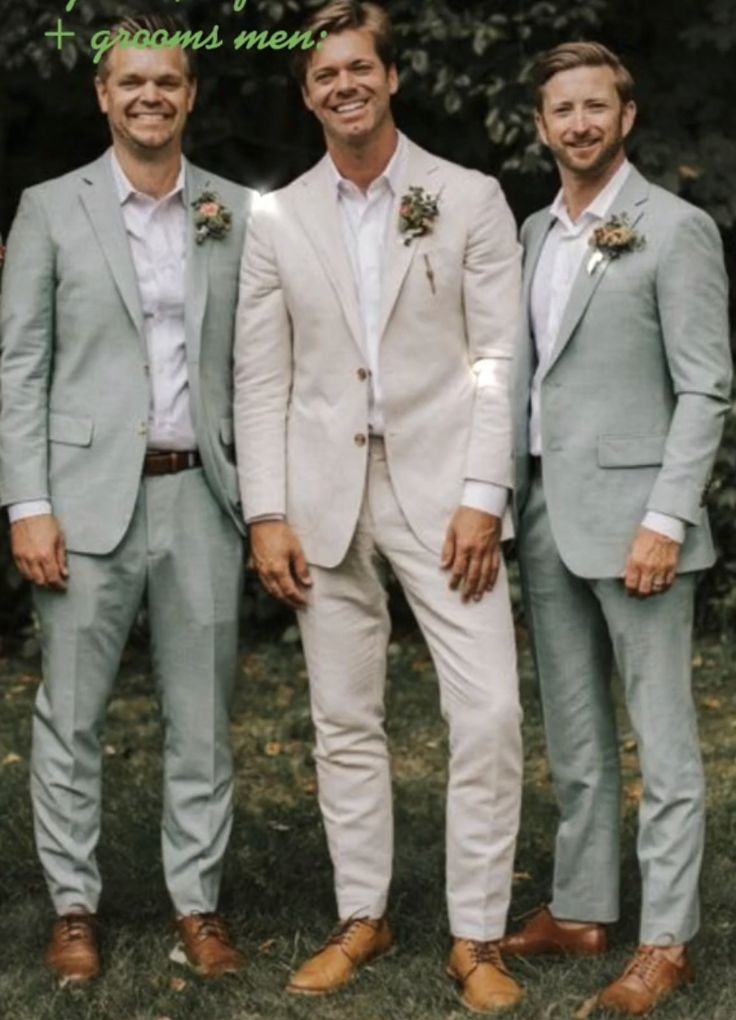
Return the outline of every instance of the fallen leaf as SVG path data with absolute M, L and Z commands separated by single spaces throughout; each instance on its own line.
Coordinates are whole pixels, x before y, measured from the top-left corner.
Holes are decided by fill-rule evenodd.
M 18 755 L 14 753 L 8 753 L 2 761 L 2 765 L 3 767 L 17 764 L 21 762 L 22 758 Z
M 518 872 L 513 872 L 513 882 L 528 881 L 532 881 L 532 875 L 525 871 Z
M 104 748 L 104 755 L 107 757 L 115 757 L 117 753 L 116 749 L 112 744 L 107 744 Z
M 285 823 L 277 822 L 269 822 L 268 827 L 274 831 L 284 833 L 290 831 L 291 827 Z
M 635 738 L 629 738 L 624 741 L 621 746 L 624 752 L 633 752 L 637 750 L 637 746 Z
M 169 989 L 175 992 L 179 993 L 183 991 L 187 986 L 187 981 L 181 977 L 175 976 L 170 979 L 169 984 Z
M 317 791 L 317 783 L 316 779 L 312 778 L 304 781 L 302 785 L 302 789 L 305 794 L 310 795 L 315 795 Z
M 270 757 L 275 757 L 280 755 L 282 751 L 282 746 L 280 742 L 276 741 L 272 741 L 267 744 L 266 745 L 264 750 L 266 755 Z
M 580 1008 L 573 1015 L 576 1020 L 585 1020 L 596 1010 L 598 1003 L 598 996 L 597 994 L 584 1001 Z
M 263 954 L 267 954 L 271 952 L 276 943 L 276 939 L 268 939 L 260 944 L 257 949 L 258 953 Z
M 697 654 L 692 658 L 691 663 L 694 668 L 698 668 L 702 667 L 703 663 L 703 659 L 701 655 Z
M 715 711 L 720 710 L 722 706 L 722 702 L 719 698 L 712 696 L 708 696 L 702 699 L 702 705 L 707 709 Z

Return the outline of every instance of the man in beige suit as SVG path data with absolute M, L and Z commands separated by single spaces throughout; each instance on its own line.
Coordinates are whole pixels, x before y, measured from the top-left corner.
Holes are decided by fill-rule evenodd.
M 340 1 L 318 10 L 307 25 L 323 43 L 296 67 L 306 104 L 323 125 L 328 153 L 318 165 L 288 187 L 262 201 L 251 222 L 242 268 L 235 357 L 235 417 L 240 479 L 255 564 L 267 591 L 297 608 L 310 679 L 321 806 L 334 868 L 340 925 L 328 943 L 291 978 L 290 992 L 322 995 L 348 982 L 360 964 L 388 950 L 392 939 L 385 917 L 392 858 L 391 788 L 383 715 L 386 649 L 390 627 L 379 567 L 387 561 L 403 588 L 432 653 L 451 737 L 447 818 L 447 891 L 453 946 L 449 967 L 469 1008 L 485 1013 L 517 1001 L 522 993 L 503 967 L 497 946 L 507 912 L 520 792 L 520 710 L 511 611 L 499 541 L 511 477 L 509 370 L 517 327 L 520 269 L 514 222 L 496 181 L 432 156 L 396 132 L 389 103 L 398 85 L 389 20 L 376 4 Z

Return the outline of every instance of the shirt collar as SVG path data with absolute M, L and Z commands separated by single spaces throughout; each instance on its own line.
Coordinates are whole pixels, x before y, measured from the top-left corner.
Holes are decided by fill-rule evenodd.
M 370 184 L 371 189 L 381 181 L 387 181 L 392 193 L 396 194 L 398 187 L 406 156 L 406 150 L 407 146 L 405 137 L 401 132 L 397 132 L 397 144 L 393 154 L 382 173 Z M 338 195 L 346 188 L 356 188 L 353 184 L 341 175 L 329 153 L 327 158 L 330 171 Z
M 566 228 L 570 230 L 578 230 L 584 221 L 592 219 L 604 219 L 622 188 L 632 168 L 632 164 L 626 159 L 606 185 L 580 215 L 574 223 L 570 219 L 565 203 L 563 191 L 559 191 L 550 209 L 551 216 L 555 218 Z
M 183 195 L 187 162 L 182 154 L 180 168 L 174 188 L 165 196 L 160 199 L 155 199 L 136 190 L 131 183 L 124 172 L 115 153 L 114 149 L 110 149 L 111 163 L 116 190 L 122 206 L 133 196 L 144 198 L 150 201 L 165 201 L 177 195 Z

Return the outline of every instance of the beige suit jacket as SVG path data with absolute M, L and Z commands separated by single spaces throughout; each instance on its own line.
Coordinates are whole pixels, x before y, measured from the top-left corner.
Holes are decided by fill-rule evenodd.
M 518 323 L 521 259 L 514 221 L 496 180 L 440 159 L 410 143 L 389 226 L 382 294 L 380 368 L 388 465 L 396 494 L 409 525 L 422 544 L 439 553 L 450 517 L 459 503 L 465 478 L 512 487 L 512 435 L 509 391 L 510 369 Z M 360 510 L 366 479 L 369 392 L 363 332 L 349 256 L 344 239 L 334 179 L 326 158 L 289 186 L 263 199 L 251 218 L 242 264 L 235 350 L 235 432 L 240 485 L 246 520 L 266 514 L 283 514 L 299 536 L 308 561 L 325 568 L 337 565 L 346 554 Z M 398 229 L 400 198 L 413 185 L 440 196 L 439 213 L 430 232 L 406 246 Z

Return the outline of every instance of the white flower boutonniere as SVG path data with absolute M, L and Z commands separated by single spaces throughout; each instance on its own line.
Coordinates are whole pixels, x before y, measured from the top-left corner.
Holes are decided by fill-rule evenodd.
M 594 230 L 589 241 L 589 245 L 593 250 L 587 265 L 587 272 L 592 275 L 601 263 L 615 259 L 626 253 L 642 250 L 646 245 L 646 238 L 638 234 L 629 223 L 627 213 L 614 215 L 605 223 Z
M 232 219 L 232 214 L 215 192 L 206 190 L 191 204 L 194 209 L 195 238 L 197 244 L 201 244 L 209 238 L 220 240 L 224 238 L 230 230 Z
M 419 238 L 431 232 L 433 224 L 439 213 L 439 202 L 440 194 L 430 195 L 422 187 L 411 186 L 406 194 L 402 196 L 399 209 L 399 232 L 404 235 L 403 245 L 409 246 L 415 238 Z

